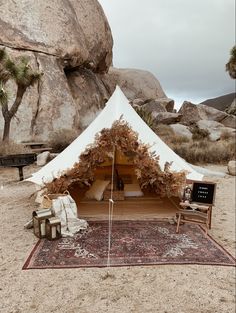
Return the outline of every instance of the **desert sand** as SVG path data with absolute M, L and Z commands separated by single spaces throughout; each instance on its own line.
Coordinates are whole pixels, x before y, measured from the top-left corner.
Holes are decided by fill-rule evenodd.
M 70 313 L 116 312 L 123 313 L 133 312 L 138 313 L 158 312 L 165 313 L 231 313 L 235 312 L 235 268 L 231 267 L 195 265 L 169 265 L 111 268 L 101 268 L 42 270 L 29 270 L 23 271 L 22 267 L 37 240 L 32 231 L 24 229 L 23 225 L 30 219 L 32 211 L 36 208 L 34 197 L 30 197 L 35 190 L 33 184 L 18 182 L 18 174 L 16 169 L 6 169 L 0 168 L 0 278 L 0 313 L 42 313 L 47 312 Z M 235 177 L 227 176 L 223 178 L 206 178 L 217 183 L 216 204 L 213 210 L 213 222 L 210 235 L 234 256 L 235 252 Z M 36 170 L 37 166 L 32 166 L 25 169 L 25 177 Z M 222 166 L 212 167 L 211 165 L 210 170 L 226 171 L 226 167 Z

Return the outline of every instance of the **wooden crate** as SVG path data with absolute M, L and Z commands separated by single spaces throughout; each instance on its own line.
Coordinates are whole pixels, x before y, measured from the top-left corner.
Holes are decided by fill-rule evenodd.
M 113 200 L 115 201 L 119 201 L 124 200 L 124 191 L 120 191 L 117 190 L 113 191 Z M 111 191 L 109 190 L 105 190 L 103 194 L 103 200 L 109 200 L 111 196 Z

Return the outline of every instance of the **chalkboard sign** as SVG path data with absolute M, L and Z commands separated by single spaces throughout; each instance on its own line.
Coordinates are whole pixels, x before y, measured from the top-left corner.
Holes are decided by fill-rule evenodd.
M 215 187 L 216 185 L 215 183 L 201 182 L 193 182 L 193 185 L 191 198 L 191 202 L 194 202 L 208 204 L 214 204 Z

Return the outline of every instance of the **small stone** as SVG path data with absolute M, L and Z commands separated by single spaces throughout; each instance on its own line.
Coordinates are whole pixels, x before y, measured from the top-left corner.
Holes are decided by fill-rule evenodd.
M 236 161 L 235 160 L 231 160 L 230 162 L 229 160 L 228 167 L 228 171 L 230 175 L 235 176 L 236 176 Z
M 42 153 L 37 156 L 37 165 L 40 166 L 44 166 L 47 162 L 50 156 L 50 152 L 48 151 L 46 151 Z

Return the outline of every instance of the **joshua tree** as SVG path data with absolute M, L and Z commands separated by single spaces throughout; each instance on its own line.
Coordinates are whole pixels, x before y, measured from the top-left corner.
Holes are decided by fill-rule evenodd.
M 29 64 L 29 60 L 23 56 L 18 60 L 13 60 L 9 57 L 4 49 L 0 49 L 0 104 L 2 108 L 2 112 L 4 121 L 3 141 L 8 141 L 10 132 L 10 124 L 12 119 L 15 115 L 22 101 L 23 96 L 28 87 L 33 86 L 35 82 L 39 80 L 41 76 L 41 73 L 32 70 Z M 9 80 L 13 80 L 15 82 L 17 89 L 14 101 L 10 109 L 8 103 L 8 93 L 6 89 L 6 85 Z
M 231 49 L 230 53 L 230 57 L 229 61 L 226 65 L 226 72 L 227 70 L 231 78 L 236 79 L 236 46 L 235 46 Z

